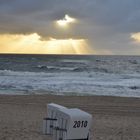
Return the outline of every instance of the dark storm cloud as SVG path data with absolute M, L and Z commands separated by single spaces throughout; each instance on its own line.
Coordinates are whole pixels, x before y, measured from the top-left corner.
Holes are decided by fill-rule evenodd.
M 131 45 L 130 34 L 134 32 L 140 32 L 140 0 L 0 0 L 0 32 L 3 33 L 25 33 L 23 34 L 36 32 L 45 38 L 50 37 L 59 38 L 74 37 L 81 38 L 81 37 L 90 39 L 92 44 L 99 50 L 106 49 L 119 53 L 119 49 L 121 54 L 128 46 L 128 50 L 127 52 L 131 51 Z M 64 30 L 54 27 L 53 21 L 64 17 L 65 14 L 68 14 L 73 17 L 77 18 L 80 22 L 72 26 L 71 26 L 70 30 Z
M 51 36 L 51 33 L 54 34 L 53 24 L 52 24 L 54 20 L 64 17 L 65 14 L 73 14 L 78 15 L 77 9 L 76 9 L 75 5 L 79 5 L 82 0 L 80 0 L 76 2 L 74 0 L 70 2 L 71 1 L 59 0 L 34 0 L 11 0 L 7 0 L 5 1 L 1 1 L 0 6 L 0 32 L 17 33 L 21 33 L 38 32 L 43 35 Z M 73 8 L 71 7 L 75 7 L 75 8 Z

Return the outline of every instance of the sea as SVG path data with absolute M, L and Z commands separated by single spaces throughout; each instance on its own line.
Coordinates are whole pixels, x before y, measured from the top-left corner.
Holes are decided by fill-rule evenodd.
M 97 95 L 110 96 L 133 97 L 140 97 L 140 56 L 114 56 L 108 55 L 110 56 L 98 55 L 44 55 L 6 54 L 0 54 L 0 94 L 9 95 L 29 95 L 36 94 L 34 95 L 43 94 L 61 95 L 68 96 L 90 96 Z

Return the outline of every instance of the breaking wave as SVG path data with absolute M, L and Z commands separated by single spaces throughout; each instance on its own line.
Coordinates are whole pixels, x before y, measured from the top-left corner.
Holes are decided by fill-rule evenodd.
M 78 96 L 89 95 L 102 95 L 121 96 L 140 97 L 140 90 L 139 92 L 140 86 L 140 79 L 139 81 L 140 75 L 138 74 L 121 74 L 123 75 L 117 74 L 104 73 L 96 72 L 64 72 L 47 72 L 49 73 L 43 72 L 25 72 L 6 70 L 0 70 L 0 94 L 20 94 L 18 95 L 27 94 L 27 95 L 34 94 L 44 94 L 65 95 L 74 95 Z

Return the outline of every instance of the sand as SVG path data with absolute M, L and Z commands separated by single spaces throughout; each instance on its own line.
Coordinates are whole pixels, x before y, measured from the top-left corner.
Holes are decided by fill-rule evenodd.
M 0 95 L 0 140 L 49 140 L 52 138 L 42 134 L 42 120 L 46 114 L 46 107 L 47 103 L 51 103 L 52 102 L 57 103 L 63 105 L 67 107 L 76 107 L 86 111 L 93 115 L 93 123 L 92 134 L 91 139 L 96 140 L 140 140 L 140 98 L 130 98 L 116 97 L 94 96 L 79 97 L 71 96 L 63 96 L 41 95 L 33 95 L 17 96 Z

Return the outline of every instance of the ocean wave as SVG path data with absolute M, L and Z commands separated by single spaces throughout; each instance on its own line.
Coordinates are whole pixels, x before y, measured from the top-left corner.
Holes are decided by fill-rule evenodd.
M 52 66 L 42 65 L 38 65 L 36 68 L 43 70 L 52 72 L 57 71 L 55 72 L 60 71 L 58 72 L 63 71 L 61 72 L 66 71 L 82 71 L 87 70 L 87 68 L 77 67 L 67 67 L 59 66 L 61 67 L 56 66 Z
M 17 95 L 18 91 L 22 94 L 53 94 L 72 95 L 72 94 L 77 96 L 81 95 L 102 95 L 121 96 L 125 96 L 140 97 L 140 93 L 139 89 L 140 81 L 138 77 L 140 77 L 140 74 L 135 74 L 131 75 L 127 74 L 128 75 L 122 74 L 123 75 L 117 74 L 104 73 L 96 72 L 82 72 L 53 72 L 55 73 L 49 72 L 48 73 L 42 72 L 22 72 L 6 70 L 0 70 L 0 93 L 1 95 L 1 90 L 5 91 L 4 90 L 12 92 L 13 90 Z M 128 77 L 130 78 L 125 78 Z

